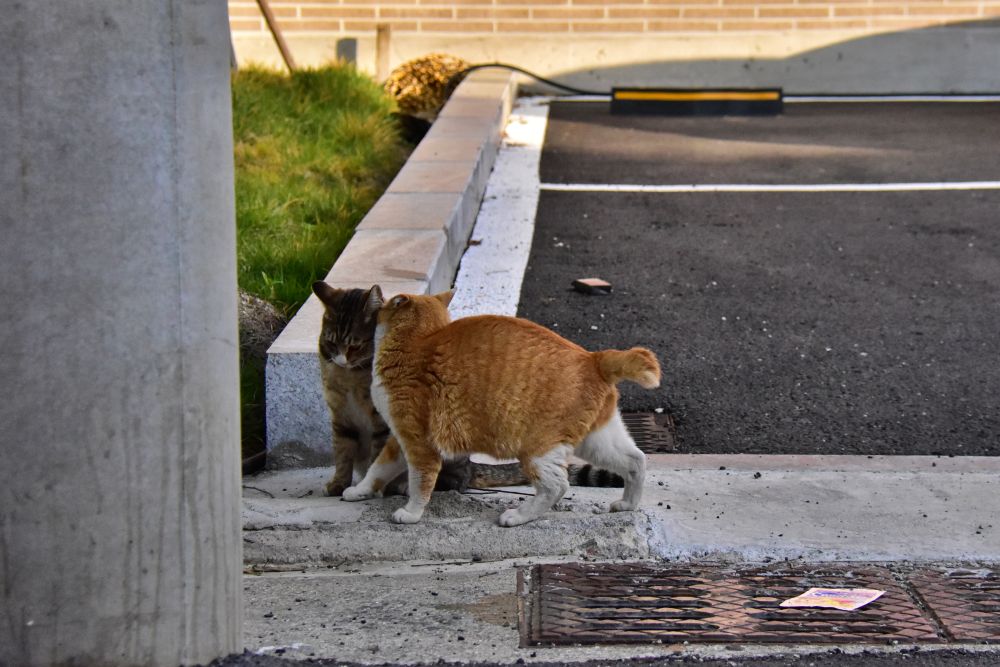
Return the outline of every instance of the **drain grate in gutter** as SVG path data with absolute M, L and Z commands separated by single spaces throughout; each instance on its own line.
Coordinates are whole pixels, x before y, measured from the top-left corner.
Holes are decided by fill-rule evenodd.
M 993 643 L 1000 643 L 1000 569 L 924 569 L 916 572 L 910 577 L 910 581 L 919 597 L 941 624 L 949 638 L 955 641 L 967 641 Z
M 743 642 L 797 644 L 802 643 L 936 643 L 944 641 L 935 623 L 918 608 L 904 586 L 888 568 L 827 565 L 814 567 L 731 569 L 716 567 L 671 567 L 637 564 L 550 564 L 535 566 L 531 573 L 531 590 L 528 596 L 529 612 L 521 626 L 524 645 L 612 644 L 621 643 Z M 779 603 L 812 587 L 879 588 L 887 593 L 863 609 L 852 612 L 811 608 L 781 608 Z
M 639 449 L 646 453 L 662 453 L 676 451 L 673 422 L 669 415 L 650 413 L 623 413 L 622 418 L 629 432 Z

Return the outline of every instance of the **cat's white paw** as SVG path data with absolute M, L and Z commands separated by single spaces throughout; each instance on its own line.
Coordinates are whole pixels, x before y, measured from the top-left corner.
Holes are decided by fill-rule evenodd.
M 511 527 L 525 524 L 533 520 L 535 517 L 526 516 L 519 511 L 520 510 L 516 508 L 507 510 L 500 515 L 499 520 L 499 526 Z
M 636 505 L 630 502 L 623 499 L 615 501 L 610 504 L 610 512 L 632 511 L 636 509 Z
M 421 515 L 410 512 L 404 507 L 397 510 L 393 513 L 392 520 L 394 523 L 405 524 L 414 524 L 420 521 Z
M 373 492 L 364 490 L 357 486 L 353 486 L 343 490 L 342 499 L 346 501 L 357 501 L 369 499 L 375 496 Z

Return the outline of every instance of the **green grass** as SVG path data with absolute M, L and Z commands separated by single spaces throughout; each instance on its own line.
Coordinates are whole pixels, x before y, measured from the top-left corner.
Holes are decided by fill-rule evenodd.
M 232 84 L 237 225 L 238 280 L 240 288 L 270 302 L 290 318 L 311 293 L 311 284 L 325 275 L 351 237 L 356 226 L 403 164 L 409 150 L 390 115 L 392 103 L 372 79 L 349 66 L 332 66 L 286 74 L 250 67 L 233 74 Z M 241 360 L 240 373 L 244 456 L 263 450 L 264 441 L 264 367 L 260 362 Z
M 233 118 L 235 147 L 238 266 L 238 282 L 243 289 L 273 303 L 289 317 L 309 295 L 312 282 L 324 276 L 350 238 L 357 223 L 370 208 L 406 159 L 406 148 L 391 117 L 392 103 L 372 79 L 349 66 L 332 66 L 298 71 L 290 76 L 258 68 L 246 68 L 233 75 Z

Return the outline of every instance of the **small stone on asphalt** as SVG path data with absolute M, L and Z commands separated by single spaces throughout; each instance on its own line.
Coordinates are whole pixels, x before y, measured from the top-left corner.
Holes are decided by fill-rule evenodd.
M 599 278 L 582 278 L 573 281 L 572 285 L 575 290 L 582 293 L 592 295 L 603 295 L 610 294 L 612 287 L 610 283 Z

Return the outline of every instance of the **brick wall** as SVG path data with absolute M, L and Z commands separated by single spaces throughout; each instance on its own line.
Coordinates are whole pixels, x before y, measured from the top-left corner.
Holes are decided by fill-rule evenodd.
M 406 60 L 435 51 L 449 52 L 474 63 L 504 61 L 582 88 L 605 91 L 612 86 L 781 86 L 788 93 L 955 93 L 1000 92 L 1000 0 L 271 0 L 272 8 L 298 65 L 316 65 L 332 61 L 341 53 L 355 53 L 359 68 L 379 77 L 379 62 L 391 68 Z M 234 47 L 241 63 L 256 62 L 279 68 L 283 65 L 254 0 L 229 0 Z M 388 49 L 380 51 L 374 37 L 377 23 L 392 26 Z
M 537 36 L 541 34 L 567 35 L 688 33 L 838 31 L 877 32 L 912 29 L 1000 16 L 1000 0 L 450 0 L 382 0 L 270 0 L 281 28 L 291 40 L 299 33 L 348 35 L 373 31 L 377 22 L 390 24 L 394 34 L 486 35 L 521 34 Z M 237 34 L 263 33 L 267 30 L 255 2 L 243 0 L 229 1 L 232 30 Z

